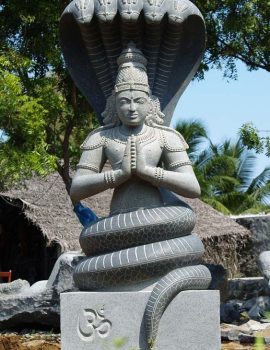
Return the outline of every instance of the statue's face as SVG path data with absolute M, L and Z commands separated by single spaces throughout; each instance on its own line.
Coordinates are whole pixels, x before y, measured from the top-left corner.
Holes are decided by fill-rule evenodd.
M 123 125 L 130 126 L 137 126 L 143 124 L 147 115 L 148 115 L 150 108 L 150 100 L 148 94 L 144 92 L 136 90 L 126 90 L 128 91 L 123 91 L 116 94 L 116 107 L 119 119 L 120 119 Z

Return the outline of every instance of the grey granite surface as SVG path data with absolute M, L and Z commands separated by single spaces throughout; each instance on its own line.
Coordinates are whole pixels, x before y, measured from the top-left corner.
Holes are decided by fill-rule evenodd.
M 151 292 L 79 292 L 75 293 L 62 293 L 61 298 L 61 320 L 62 350 L 97 350 L 116 349 L 117 344 L 122 345 L 121 350 L 144 350 L 148 349 L 145 339 L 143 321 L 144 310 Z M 221 346 L 220 340 L 219 317 L 219 291 L 186 291 L 181 293 L 173 300 L 165 311 L 160 322 L 158 336 L 154 345 L 155 350 L 219 350 Z

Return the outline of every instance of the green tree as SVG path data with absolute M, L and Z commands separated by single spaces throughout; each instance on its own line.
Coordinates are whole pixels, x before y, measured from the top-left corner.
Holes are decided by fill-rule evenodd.
M 261 132 L 252 124 L 254 123 L 244 123 L 240 129 L 240 136 L 243 143 L 249 149 L 253 149 L 257 153 L 261 153 L 265 152 L 266 156 L 270 157 L 270 137 L 268 136 L 261 136 L 259 133 Z M 270 130 L 266 130 L 265 132 L 270 133 Z
M 207 136 L 207 132 L 203 124 L 197 121 L 183 121 L 178 123 L 176 128 L 184 137 L 191 146 L 188 151 L 190 157 L 193 163 L 194 169 L 201 188 L 201 199 L 219 211 L 225 214 L 256 213 L 270 210 L 270 167 L 265 168 L 263 172 L 256 177 L 253 176 L 257 156 L 246 148 L 241 139 L 234 143 L 230 140 L 225 141 L 219 145 L 214 145 Z
M 189 146 L 189 156 L 192 161 L 197 158 L 199 152 L 201 152 L 202 144 L 206 141 L 208 141 L 206 125 L 205 127 L 204 123 L 200 120 L 182 120 L 176 125 L 175 129 L 182 134 Z
M 196 0 L 195 3 L 200 9 L 205 18 L 208 38 L 206 54 L 202 66 L 203 71 L 208 70 L 213 66 L 218 68 L 225 67 L 225 75 L 232 77 L 236 77 L 236 60 L 240 60 L 246 64 L 249 70 L 263 69 L 270 73 L 270 5 L 269 0 Z
M 0 68 L 0 128 L 5 131 L 5 135 L 0 143 L 0 163 L 1 167 L 0 178 L 0 186 L 9 185 L 17 181 L 21 178 L 31 176 L 33 171 L 41 175 L 53 169 L 55 161 L 54 157 L 49 155 L 47 151 L 47 145 L 45 141 L 45 134 L 44 130 L 46 123 L 47 112 L 41 104 L 39 99 L 25 95 L 20 80 L 17 76 L 6 71 Z
M 64 181 L 69 192 L 70 180 L 70 164 L 75 163 L 78 156 L 78 144 L 92 127 L 97 124 L 91 109 L 80 94 L 66 71 L 60 49 L 58 28 L 59 17 L 70 0 L 2 0 L 0 7 L 0 19 L 1 95 L 0 128 L 7 136 L 0 141 L 0 160 L 2 175 L 0 181 L 1 186 L 37 172 L 43 174 L 56 167 Z M 208 40 L 206 53 L 199 76 L 203 77 L 203 72 L 213 66 L 220 67 L 225 63 L 225 74 L 235 76 L 235 60 L 239 59 L 246 63 L 250 70 L 261 68 L 269 72 L 269 21 L 269 0 L 215 0 L 207 1 L 195 0 L 205 17 L 208 34 Z M 40 119 L 37 123 L 37 114 Z M 20 128 L 24 122 L 24 128 Z
M 5 135 L 0 141 L 0 161 L 1 167 L 0 184 L 2 188 L 36 173 L 45 174 L 55 169 L 59 172 L 66 186 L 68 192 L 71 182 L 70 166 L 74 165 L 78 160 L 80 144 L 90 130 L 98 124 L 90 107 L 75 86 L 68 74 L 63 61 L 60 48 L 58 30 L 59 16 L 69 1 L 49 1 L 39 0 L 35 1 L 3 0 L 0 7 L 0 26 L 1 30 L 0 43 L 0 128 Z
M 202 187 L 202 200 L 209 204 L 216 209 L 226 214 L 257 213 L 270 210 L 270 167 L 265 168 L 263 172 L 254 178 L 253 176 L 256 160 L 256 156 L 251 152 L 249 152 L 239 139 L 235 144 L 228 140 L 220 145 L 215 145 L 210 142 L 209 148 L 203 151 L 195 162 L 195 166 L 199 181 L 203 178 Z

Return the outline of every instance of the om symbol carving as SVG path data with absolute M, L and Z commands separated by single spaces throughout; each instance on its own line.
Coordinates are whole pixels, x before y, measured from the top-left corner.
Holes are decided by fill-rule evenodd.
M 105 338 L 109 336 L 112 324 L 108 319 L 105 319 L 104 311 L 103 307 L 100 311 L 96 311 L 92 309 L 86 309 L 82 310 L 78 317 L 77 328 L 77 332 L 81 340 L 88 342 L 94 342 L 96 336 L 100 338 Z

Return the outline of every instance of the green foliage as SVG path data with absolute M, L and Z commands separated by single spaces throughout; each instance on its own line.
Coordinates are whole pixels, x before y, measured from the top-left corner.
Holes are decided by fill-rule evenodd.
M 199 120 L 191 120 L 187 121 L 185 120 L 181 120 L 176 126 L 176 130 L 180 132 L 184 137 L 189 146 L 189 156 L 191 160 L 192 160 L 197 157 L 199 149 L 201 143 L 208 140 L 207 135 L 207 131 L 205 126 L 203 122 Z
M 114 347 L 118 349 L 119 348 L 121 348 L 127 344 L 128 340 L 127 338 L 118 338 L 114 339 L 113 343 Z
M 89 105 L 76 89 L 65 68 L 59 44 L 59 17 L 69 2 L 68 0 L 2 0 L 0 7 L 0 131 L 7 136 L 0 138 L 0 161 L 1 165 L 0 186 L 2 188 L 27 177 L 34 173 L 45 174 L 56 168 L 62 177 L 68 190 L 71 182 L 70 169 L 77 161 L 79 154 L 78 146 L 90 130 L 98 125 Z M 195 0 L 205 17 L 208 34 L 207 51 L 198 76 L 203 77 L 203 72 L 214 66 L 220 68 L 225 65 L 225 74 L 235 78 L 235 60 L 239 59 L 246 63 L 250 70 L 261 68 L 269 71 L 270 47 L 269 43 L 270 31 L 269 25 L 270 11 L 269 0 L 213 0 L 209 1 Z M 222 169 L 226 166 L 233 168 L 233 160 L 215 159 L 211 172 L 205 177 L 202 171 L 204 163 L 207 171 L 208 157 L 214 156 L 206 150 L 204 154 L 191 153 L 191 158 L 197 159 L 197 173 L 205 193 L 216 193 L 217 185 L 222 189 L 236 186 L 232 177 L 222 173 Z M 201 138 L 207 136 L 203 132 L 203 128 L 199 127 L 189 135 L 191 150 L 196 150 Z M 270 154 L 270 141 L 268 137 L 265 141 L 267 154 Z M 210 188 L 207 184 L 211 180 L 215 185 Z M 214 170 L 219 175 L 214 176 Z
M 200 162 L 195 162 L 195 166 L 200 174 L 199 181 L 202 176 L 205 180 L 202 185 L 202 199 L 216 209 L 226 214 L 257 213 L 269 210 L 270 176 L 270 169 L 267 168 L 255 178 L 253 178 L 253 172 L 256 159 L 253 153 L 247 150 L 240 140 L 234 144 L 230 141 L 226 141 L 222 144 L 217 146 L 211 144 L 207 153 L 207 158 L 204 163 L 200 158 Z
M 260 153 L 265 152 L 265 153 L 269 158 L 270 156 L 270 138 L 269 136 L 265 137 L 259 136 L 259 132 L 252 123 L 244 123 L 240 129 L 240 136 L 244 145 L 249 149 L 253 149 L 257 152 L 255 153 Z
M 59 41 L 59 17 L 68 2 L 63 0 L 51 1 L 38 0 L 34 1 L 16 0 L 2 0 L 0 7 L 0 26 L 1 30 L 0 45 L 0 129 L 2 133 L 0 140 L 0 162 L 1 166 L 0 183 L 0 188 L 4 188 L 35 174 L 44 175 L 56 169 L 62 177 L 68 191 L 71 183 L 70 167 L 77 163 L 80 152 L 79 146 L 88 133 L 98 125 L 89 105 L 80 94 L 66 71 L 61 53 Z
M 265 342 L 263 337 L 257 336 L 255 342 L 255 344 L 254 349 L 257 350 L 265 350 Z
M 5 130 L 5 139 L 0 142 L 0 162 L 1 166 L 0 179 L 0 186 L 10 185 L 22 178 L 30 177 L 34 171 L 41 175 L 53 170 L 55 167 L 55 157 L 47 152 L 47 145 L 45 141 L 45 134 L 44 129 L 46 121 L 47 112 L 41 104 L 39 99 L 28 96 L 23 93 L 23 87 L 18 77 L 6 71 L 0 69 L 0 129 Z
M 194 120 L 190 124 L 190 130 L 188 130 L 188 122 L 179 123 L 176 129 L 181 132 L 188 142 L 193 140 L 193 136 L 197 140 L 196 147 L 188 150 L 191 154 L 195 173 L 200 184 L 201 190 L 201 199 L 225 215 L 234 214 L 251 213 L 255 214 L 270 211 L 270 167 L 266 167 L 263 172 L 254 178 L 253 173 L 257 156 L 247 149 L 240 138 L 235 144 L 228 140 L 219 145 L 214 144 L 201 133 L 202 137 L 197 138 L 196 133 L 191 131 L 198 129 L 194 125 Z M 205 141 L 208 141 L 206 148 Z
M 270 5 L 269 0 L 206 0 L 196 0 L 195 3 L 200 9 L 205 18 L 208 38 L 206 54 L 202 66 L 202 72 L 208 70 L 213 66 L 217 68 L 225 68 L 225 75 L 232 78 L 236 78 L 237 74 L 235 62 L 238 59 L 245 63 L 249 70 L 263 69 L 270 72 Z

